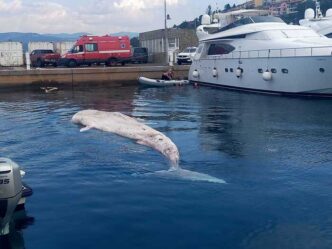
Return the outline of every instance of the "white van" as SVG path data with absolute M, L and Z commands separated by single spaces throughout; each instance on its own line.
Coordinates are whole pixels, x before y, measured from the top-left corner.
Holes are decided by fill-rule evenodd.
M 197 47 L 187 47 L 186 49 L 177 55 L 177 64 L 180 65 L 184 63 L 188 63 L 191 64 L 197 49 Z

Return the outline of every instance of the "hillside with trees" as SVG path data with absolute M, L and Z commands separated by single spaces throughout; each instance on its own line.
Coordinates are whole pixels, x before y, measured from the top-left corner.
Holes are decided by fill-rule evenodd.
M 286 13 L 279 16 L 280 17 L 287 23 L 289 23 L 298 24 L 300 19 L 304 19 L 304 13 L 307 8 L 311 8 L 315 9 L 315 2 L 311 0 L 307 0 L 297 4 L 290 12 L 291 13 Z M 174 28 L 189 29 L 196 29 L 196 27 L 200 25 L 202 16 L 200 16 L 191 21 L 185 21 L 178 25 L 174 25 Z M 206 9 L 205 13 L 211 15 L 215 13 L 219 13 L 231 11 L 233 9 L 237 7 L 235 4 L 231 5 L 232 4 L 228 3 L 224 5 L 224 9 L 223 10 L 217 9 L 219 8 L 213 9 L 211 5 L 208 5 Z M 327 9 L 332 8 L 332 0 L 321 0 L 320 2 L 321 10 L 324 15 Z M 268 9 L 271 7 L 267 4 L 263 6 L 263 9 Z

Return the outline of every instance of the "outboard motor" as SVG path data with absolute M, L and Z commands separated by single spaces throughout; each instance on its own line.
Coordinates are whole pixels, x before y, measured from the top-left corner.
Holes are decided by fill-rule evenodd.
M 11 220 L 13 214 L 19 203 L 22 205 L 25 199 L 25 196 L 23 196 L 23 190 L 28 188 L 24 188 L 22 182 L 21 178 L 24 173 L 22 170 L 22 175 L 19 167 L 16 163 L 9 159 L 5 158 L 0 158 L 0 236 L 9 234 L 9 224 Z

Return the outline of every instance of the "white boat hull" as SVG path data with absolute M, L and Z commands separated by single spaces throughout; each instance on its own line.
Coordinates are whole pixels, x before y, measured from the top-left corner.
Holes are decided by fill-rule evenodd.
M 204 59 L 196 60 L 192 63 L 189 74 L 189 80 L 192 82 L 202 83 L 231 88 L 249 91 L 257 91 L 269 93 L 284 94 L 319 95 L 332 95 L 332 56 L 304 56 L 300 57 L 264 58 L 254 58 L 234 59 L 230 58 L 214 59 Z M 271 69 L 275 69 L 276 73 L 271 73 L 272 76 L 271 80 L 264 80 L 260 69 L 264 72 L 268 69 L 271 72 Z M 239 77 L 236 76 L 236 68 L 241 68 L 243 71 Z M 224 71 L 228 68 L 228 72 Z

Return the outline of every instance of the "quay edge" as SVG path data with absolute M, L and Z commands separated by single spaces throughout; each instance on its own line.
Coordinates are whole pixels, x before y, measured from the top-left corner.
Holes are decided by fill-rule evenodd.
M 24 87 L 24 88 L 46 86 L 80 86 L 98 84 L 102 84 L 110 86 L 129 85 L 133 85 L 138 84 L 137 80 L 139 76 L 142 76 L 150 78 L 160 78 L 163 72 L 168 70 L 169 66 L 143 65 L 145 66 L 114 67 L 97 67 L 89 68 L 91 67 L 71 68 L 47 68 L 26 70 L 22 68 L 0 70 L 0 88 L 9 88 L 13 87 L 17 88 Z M 182 65 L 180 66 L 174 66 L 175 77 L 184 79 L 188 77 L 189 67 L 188 65 Z

